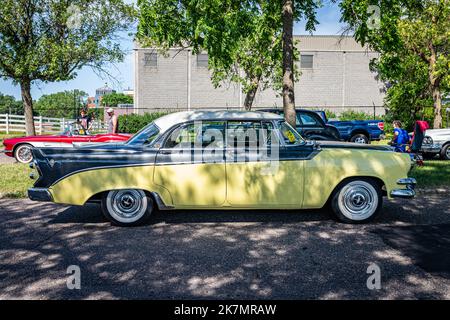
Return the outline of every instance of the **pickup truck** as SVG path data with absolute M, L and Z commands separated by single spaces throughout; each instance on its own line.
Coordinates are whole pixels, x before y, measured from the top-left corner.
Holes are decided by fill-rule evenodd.
M 380 140 L 384 138 L 384 122 L 381 120 L 360 120 L 348 121 L 328 120 L 324 111 L 316 111 L 321 117 L 327 125 L 333 126 L 337 128 L 340 134 L 341 140 L 357 143 L 368 144 L 372 141 Z
M 319 140 L 338 141 L 342 140 L 339 133 L 338 129 L 332 125 L 328 125 L 321 114 L 314 111 L 301 109 L 296 109 L 296 130 L 304 137 L 310 140 Z M 284 116 L 283 109 L 278 109 L 273 108 L 271 109 L 263 109 L 258 111 L 274 113 L 279 115 Z

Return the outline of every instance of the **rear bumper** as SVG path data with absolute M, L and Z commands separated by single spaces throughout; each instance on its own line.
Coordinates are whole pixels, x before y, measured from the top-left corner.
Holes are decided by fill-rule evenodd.
M 390 196 L 394 198 L 413 198 L 416 194 L 415 190 L 414 189 L 417 182 L 414 178 L 405 178 L 403 179 L 399 179 L 397 182 L 398 185 L 401 185 L 406 186 L 406 189 L 395 189 L 390 192 Z
M 52 196 L 48 189 L 46 188 L 32 188 L 28 189 L 28 198 L 34 201 L 48 202 L 52 202 L 53 200 Z

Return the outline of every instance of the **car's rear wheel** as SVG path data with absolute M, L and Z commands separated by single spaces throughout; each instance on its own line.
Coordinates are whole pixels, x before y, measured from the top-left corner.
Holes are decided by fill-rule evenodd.
M 371 143 L 370 142 L 369 138 L 365 135 L 360 133 L 361 134 L 356 134 L 351 137 L 350 141 L 354 143 L 367 144 Z
M 442 149 L 440 155 L 443 160 L 450 160 L 450 144 L 445 145 Z
M 15 149 L 14 153 L 14 157 L 18 162 L 23 163 L 30 163 L 33 159 L 32 150 L 31 152 L 32 146 L 29 144 L 19 144 Z
M 381 186 L 372 179 L 363 179 L 358 178 L 349 180 L 341 184 L 334 193 L 331 200 L 332 209 L 339 220 L 348 223 L 364 223 L 372 220 L 381 212 L 382 202 L 382 193 Z
M 153 210 L 153 201 L 143 190 L 135 189 L 124 189 L 122 190 L 111 190 L 104 195 L 102 199 L 102 210 L 105 217 L 115 225 L 122 226 L 134 226 L 141 225 L 148 221 Z

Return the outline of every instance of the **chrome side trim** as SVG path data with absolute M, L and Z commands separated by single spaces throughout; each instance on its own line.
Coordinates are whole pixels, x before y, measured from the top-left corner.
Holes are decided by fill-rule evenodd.
M 416 185 L 417 183 L 416 179 L 412 178 L 404 178 L 397 180 L 397 184 L 402 185 Z
M 416 194 L 414 190 L 412 189 L 396 189 L 391 191 L 390 196 L 396 198 L 413 198 L 415 195 Z

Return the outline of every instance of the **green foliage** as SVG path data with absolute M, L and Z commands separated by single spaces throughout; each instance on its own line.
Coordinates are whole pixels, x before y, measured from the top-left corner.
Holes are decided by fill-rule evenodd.
M 35 133 L 32 117 L 33 109 L 30 86 L 36 81 L 49 82 L 70 80 L 77 76 L 77 71 L 83 67 L 88 66 L 99 72 L 105 73 L 104 66 L 108 63 L 122 62 L 125 53 L 120 47 L 120 39 L 116 33 L 129 30 L 136 13 L 133 5 L 126 4 L 124 0 L 73 0 L 69 1 L 55 0 L 2 0 L 0 7 L 0 77 L 8 79 L 21 86 L 23 103 L 25 112 L 27 133 L 31 135 Z
M 0 114 L 5 114 L 7 113 L 15 115 L 23 115 L 23 110 L 21 101 L 16 101 L 16 100 L 13 96 L 5 95 L 4 95 L 0 93 Z
M 167 114 L 168 113 L 162 112 L 154 112 L 152 113 L 146 113 L 142 115 L 135 114 L 123 115 L 119 115 L 119 132 L 130 133 L 136 133 L 145 126 L 153 121 L 158 118 Z
M 342 14 L 342 20 L 348 23 L 350 31 L 354 31 L 355 39 L 363 44 L 368 44 L 371 48 L 380 53 L 380 57 L 372 62 L 372 67 L 379 73 L 381 80 L 389 83 L 386 100 L 387 106 L 395 116 L 408 123 L 421 118 L 425 108 L 431 105 L 435 108 L 434 116 L 434 127 L 441 127 L 441 105 L 439 101 L 439 96 L 450 92 L 450 0 L 384 0 L 378 1 L 356 0 L 344 0 L 340 3 Z M 381 15 L 378 26 L 371 26 L 370 11 L 367 7 L 371 4 L 379 5 Z
M 242 83 L 243 92 L 248 94 L 259 88 L 264 89 L 270 86 L 276 90 L 280 90 L 282 81 L 282 6 L 283 0 L 182 0 L 178 1 L 166 0 L 138 0 L 138 6 L 140 10 L 139 23 L 137 37 L 143 46 L 155 47 L 165 53 L 170 47 L 191 48 L 194 55 L 206 50 L 209 57 L 208 63 L 212 74 L 212 81 L 216 87 L 230 81 Z M 313 0 L 295 1 L 294 20 L 303 18 L 307 21 L 306 30 L 313 30 L 316 23 L 315 14 L 320 2 Z M 299 54 L 293 53 L 297 58 Z
M 80 110 L 84 108 L 82 98 L 87 96 L 87 93 L 79 90 L 75 90 L 71 91 L 67 91 L 50 94 L 41 96 L 35 104 L 34 109 L 36 114 L 42 116 L 47 117 L 66 118 L 70 118 L 79 116 Z
M 74 79 L 77 70 L 86 65 L 101 69 L 106 62 L 121 61 L 125 55 L 114 38 L 117 31 L 128 29 L 134 15 L 133 6 L 125 4 L 123 0 L 78 0 L 64 1 L 42 0 L 3 0 L 0 9 L 0 54 L 2 58 L 0 64 L 0 75 L 18 82 L 22 79 L 47 81 L 57 81 Z
M 344 121 L 363 120 L 374 120 L 374 118 L 373 114 L 362 112 L 350 110 L 346 110 L 339 114 L 339 120 Z M 376 118 L 379 119 L 379 117 Z
M 328 109 L 326 109 L 325 112 L 327 119 L 337 119 L 338 117 L 336 113 Z
M 133 104 L 133 98 L 130 96 L 123 93 L 109 93 L 111 94 L 104 95 L 102 98 L 101 105 L 107 107 L 117 107 L 118 104 Z

